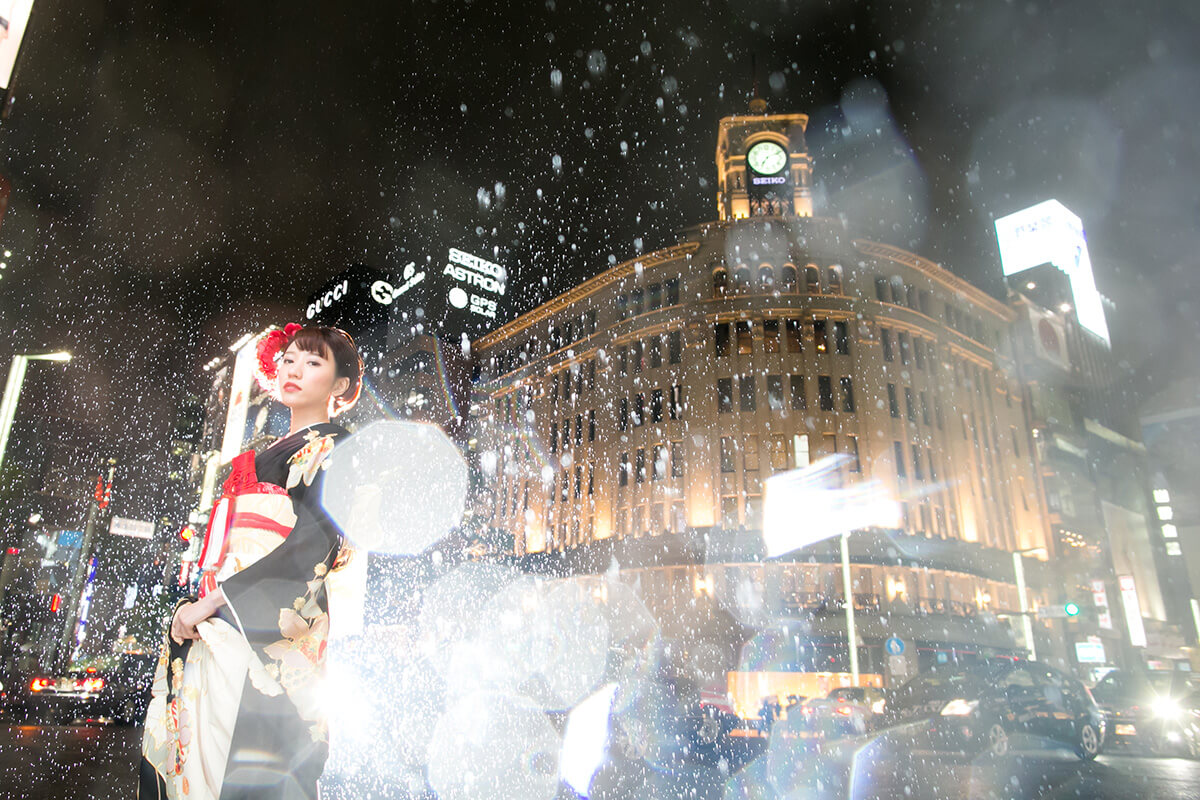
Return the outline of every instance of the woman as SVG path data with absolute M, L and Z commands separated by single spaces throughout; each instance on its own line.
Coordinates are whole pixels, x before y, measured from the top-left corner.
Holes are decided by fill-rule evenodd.
M 259 348 L 259 382 L 291 411 L 290 433 L 259 454 L 245 453 L 236 459 L 206 534 L 200 597 L 178 604 L 159 664 L 145 727 L 139 798 L 222 798 L 314 798 L 328 750 L 319 693 L 329 621 L 325 578 L 346 559 L 340 532 L 320 506 L 322 476 L 335 442 L 349 433 L 329 419 L 353 406 L 361 387 L 362 363 L 350 336 L 337 328 L 290 325 L 263 338 Z

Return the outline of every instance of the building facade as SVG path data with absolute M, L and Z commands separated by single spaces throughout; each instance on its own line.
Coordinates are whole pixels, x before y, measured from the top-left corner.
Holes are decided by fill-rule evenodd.
M 677 244 L 611 268 L 473 343 L 481 374 L 475 397 L 476 440 L 494 482 L 493 525 L 511 532 L 519 557 L 572 564 L 575 571 L 605 571 L 614 561 L 638 583 L 668 630 L 687 604 L 694 614 L 733 617 L 730 641 L 714 649 L 729 672 L 741 673 L 737 637 L 766 619 L 803 628 L 810 651 L 779 659 L 768 689 L 813 694 L 812 675 L 848 673 L 843 599 L 848 593 L 859 616 L 861 672 L 871 680 L 901 677 L 937 660 L 1011 651 L 1023 642 L 1012 552 L 1036 551 L 1035 563 L 1052 555 L 1020 391 L 1008 356 L 1011 309 L 925 258 L 888 245 L 857 239 L 837 221 L 813 217 L 804 115 L 752 115 L 721 120 L 717 153 L 719 220 L 687 230 Z M 801 510 L 784 531 L 764 531 L 765 485 L 772 475 L 808 469 L 823 489 L 869 487 L 891 512 L 849 537 L 851 592 L 845 592 L 835 543 L 827 541 L 774 556 L 763 551 L 764 532 L 802 541 L 820 537 L 820 519 Z M 910 644 L 901 655 L 882 651 L 890 636 Z

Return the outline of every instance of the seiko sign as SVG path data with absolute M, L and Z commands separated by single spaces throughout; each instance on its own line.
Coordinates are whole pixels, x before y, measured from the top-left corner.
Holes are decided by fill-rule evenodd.
M 781 185 L 787 182 L 787 176 L 752 176 L 752 185 Z
M 503 296 L 506 290 L 506 271 L 500 265 L 450 247 L 448 261 L 442 274 L 451 276 L 456 280 L 491 293 Z
M 326 309 L 331 307 L 335 303 L 345 297 L 349 290 L 349 284 L 348 280 L 343 280 L 308 305 L 306 312 L 307 319 L 312 319 Z
M 402 296 L 419 283 L 427 276 L 425 271 L 416 271 L 415 262 L 411 262 L 403 269 L 403 283 L 395 287 L 388 280 L 378 280 L 372 283 L 370 290 L 371 297 L 376 302 L 383 305 L 389 305 L 396 299 Z

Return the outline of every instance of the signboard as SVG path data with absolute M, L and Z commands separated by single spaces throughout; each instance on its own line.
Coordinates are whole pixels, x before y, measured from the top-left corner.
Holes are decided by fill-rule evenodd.
M 903 654 L 905 650 L 905 644 L 903 640 L 894 636 L 889 638 L 885 642 L 885 650 L 889 655 L 898 656 Z
M 113 516 L 110 523 L 109 530 L 110 534 L 146 539 L 153 538 L 155 530 L 155 523 Z
M 406 279 L 398 282 L 390 272 L 378 270 L 363 264 L 355 264 L 337 274 L 309 296 L 301 320 L 306 325 L 316 324 L 338 327 L 351 334 L 360 345 L 382 345 L 385 341 L 394 301 L 408 292 L 423 279 L 425 272 L 410 262 L 403 270 Z
M 251 394 L 254 388 L 257 357 L 256 348 L 259 337 L 253 336 L 238 351 L 235 359 L 220 456 L 222 464 L 227 463 L 241 452 L 244 441 L 245 427 Z
M 1091 587 L 1093 596 L 1094 604 L 1097 609 L 1097 619 L 1101 628 L 1113 630 L 1113 624 L 1108 602 L 1107 597 L 1106 588 L 1104 580 L 1096 579 L 1091 581 Z
M 994 221 L 995 225 L 1003 272 L 1006 277 L 1046 263 L 1052 263 L 1064 272 L 1070 280 L 1074 309 L 1080 325 L 1109 344 L 1110 340 L 1101 298 L 1096 286 L 1081 219 L 1056 200 L 1049 200 Z
M 1135 647 L 1147 647 L 1147 641 L 1135 582 L 1133 577 L 1129 575 L 1118 576 L 1118 583 L 1121 595 L 1131 645 Z
M 9 0 L 5 2 L 0 2 L 0 89 L 7 91 L 11 84 L 11 80 L 17 57 L 32 9 L 33 0 Z
M 1075 642 L 1076 660 L 1080 663 L 1106 663 L 1107 660 L 1103 644 L 1100 640 L 1094 637 L 1089 637 L 1089 641 Z
M 67 548 L 80 548 L 82 543 L 83 531 L 75 531 L 65 530 L 59 532 L 57 538 L 57 546 Z
M 442 271 L 443 277 L 449 277 L 455 283 L 447 289 L 447 300 L 450 307 L 490 319 L 496 319 L 499 301 L 506 293 L 507 273 L 503 267 L 491 261 L 452 247 L 448 250 L 447 262 Z

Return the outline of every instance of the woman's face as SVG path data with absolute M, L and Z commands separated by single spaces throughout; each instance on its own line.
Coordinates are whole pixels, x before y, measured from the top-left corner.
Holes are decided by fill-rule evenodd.
M 293 342 L 281 357 L 277 372 L 279 392 L 283 404 L 290 409 L 305 408 L 329 408 L 331 396 L 345 391 L 350 383 L 347 378 L 337 376 L 334 362 L 317 354 L 299 349 Z

